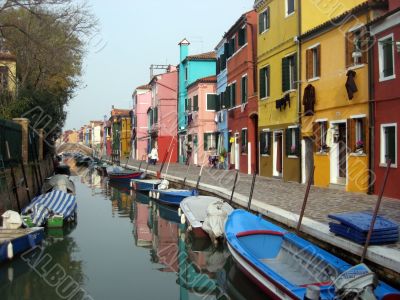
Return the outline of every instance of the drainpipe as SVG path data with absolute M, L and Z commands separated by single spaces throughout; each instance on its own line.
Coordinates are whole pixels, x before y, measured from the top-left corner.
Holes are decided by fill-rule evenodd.
M 298 34 L 297 38 L 298 48 L 297 58 L 298 64 L 298 91 L 297 104 L 298 114 L 299 134 L 299 138 L 302 139 L 301 133 L 302 129 L 301 103 L 302 87 L 301 81 L 302 67 L 302 61 L 301 50 L 302 52 L 301 42 L 299 38 L 301 34 L 302 30 L 301 21 L 302 19 L 301 0 L 300 0 L 296 3 L 298 3 Z M 302 174 L 302 153 L 300 150 L 299 163 L 300 163 L 299 174 L 300 182 L 304 181 L 302 180 Z M 300 147 L 302 147 L 302 143 L 300 143 Z
M 374 44 L 373 37 L 370 36 L 368 39 L 368 76 L 369 78 L 368 83 L 369 105 L 369 146 L 370 152 L 369 167 L 370 173 L 369 171 L 368 186 L 368 194 L 374 194 L 374 181 L 373 179 L 375 159 L 375 148 L 374 150 L 375 142 L 375 104 L 374 73 L 374 59 L 373 52 L 374 48 L 373 46 Z M 370 26 L 367 27 L 367 32 L 370 32 Z M 368 23 L 370 22 L 370 18 L 368 14 Z

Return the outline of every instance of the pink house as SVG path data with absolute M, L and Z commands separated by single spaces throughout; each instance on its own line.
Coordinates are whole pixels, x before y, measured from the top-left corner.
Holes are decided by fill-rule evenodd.
M 135 241 L 136 245 L 140 247 L 151 247 L 152 243 L 152 234 L 150 229 L 148 225 L 149 209 L 149 208 L 148 204 L 146 204 L 135 201 L 135 233 L 134 231 Z
M 134 159 L 140 160 L 149 153 L 149 144 L 147 112 L 151 104 L 151 86 L 147 85 L 143 85 L 136 88 L 132 96 L 133 100 L 132 121 L 132 155 Z
M 150 82 L 151 96 L 151 106 L 148 112 L 150 140 L 152 147 L 157 145 L 158 147 L 159 162 L 169 161 L 170 158 L 172 162 L 176 162 L 178 158 L 177 145 L 177 96 L 178 74 L 176 67 L 170 65 L 165 73 L 154 76 Z
M 188 162 L 198 165 L 207 165 L 209 161 L 209 157 L 217 155 L 217 140 L 218 142 L 217 126 L 215 120 L 215 112 L 217 108 L 216 81 L 216 76 L 209 76 L 198 80 L 188 86 L 188 95 L 186 101 L 186 110 L 188 118 L 188 133 L 186 141 L 186 146 L 188 150 L 191 150 L 191 155 Z

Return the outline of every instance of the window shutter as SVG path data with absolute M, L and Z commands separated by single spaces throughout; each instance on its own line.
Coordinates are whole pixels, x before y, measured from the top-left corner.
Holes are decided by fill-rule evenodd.
M 313 76 L 313 56 L 312 49 L 307 49 L 306 52 L 306 79 L 311 79 Z
M 193 109 L 194 111 L 198 111 L 199 107 L 198 106 L 198 95 L 197 95 L 193 97 Z
M 188 111 L 192 111 L 192 100 L 190 97 L 188 100 Z
M 231 102 L 231 107 L 234 107 L 236 104 L 236 83 L 235 83 L 231 85 L 231 91 L 232 95 Z
M 352 54 L 354 50 L 354 34 L 355 33 L 349 32 L 345 34 L 346 44 L 346 68 L 347 68 L 353 65 L 353 59 Z
M 154 108 L 154 123 L 158 123 L 158 108 L 156 108 L 158 107 Z
M 289 90 L 290 85 L 289 82 L 290 77 L 289 74 L 289 61 L 286 57 L 282 59 L 282 91 L 284 92 L 288 90 Z
M 259 34 L 261 34 L 264 30 L 263 14 L 264 13 L 260 13 L 258 17 L 259 21 Z
M 347 122 L 347 148 L 349 152 L 354 152 L 355 148 L 355 143 L 354 139 L 355 133 L 355 123 L 352 119 L 348 119 Z
M 217 98 L 215 94 L 208 94 L 207 97 L 207 110 L 216 110 L 216 98 Z
M 390 126 L 385 128 L 386 141 L 387 145 L 386 154 L 386 161 L 388 161 L 388 159 L 391 159 L 391 164 L 396 164 L 396 143 L 395 128 L 394 126 Z
M 229 56 L 229 45 L 227 41 L 224 45 L 224 53 L 227 59 L 228 57 L 229 59 L 230 54 Z
M 293 88 L 296 89 L 297 87 L 297 79 L 298 81 L 297 76 L 298 78 L 297 71 L 297 56 L 295 53 L 293 56 L 293 74 L 294 72 Z
M 266 93 L 266 68 L 261 68 L 259 72 L 260 74 L 259 78 L 260 84 L 260 99 L 265 98 L 267 96 Z
M 266 70 L 266 88 L 267 88 L 266 92 L 266 96 L 269 97 L 270 95 L 270 90 L 271 92 L 270 85 L 270 81 L 271 75 L 270 77 L 271 71 L 270 66 L 268 66 Z
M 320 123 L 316 122 L 317 123 L 313 123 L 313 127 L 314 141 L 314 150 L 315 152 L 319 152 L 321 148 L 321 130 Z
M 289 156 L 290 155 L 291 145 L 291 137 L 292 129 L 288 129 L 290 128 L 286 129 L 286 136 L 285 140 L 286 150 L 286 156 Z
M 241 102 L 242 104 L 247 102 L 247 77 L 242 77 L 241 84 Z
M 317 72 L 316 77 L 320 77 L 321 75 L 321 45 L 319 45 L 316 47 L 317 55 L 316 68 Z
M 361 64 L 367 64 L 368 62 L 368 40 L 369 38 L 368 33 L 365 27 L 364 27 L 361 32 L 361 47 L 362 51 Z
M 208 133 L 204 133 L 203 136 L 203 140 L 204 138 L 203 142 L 204 146 L 204 150 L 207 151 L 208 149 L 208 135 L 209 135 Z
M 266 29 L 269 29 L 270 27 L 270 7 L 268 7 L 268 8 L 265 13 L 266 13 Z
M 367 134 L 366 136 L 367 130 L 367 120 L 366 118 L 362 118 L 361 120 L 362 124 L 362 139 L 364 146 L 363 145 L 364 153 L 367 153 L 367 149 L 368 145 L 367 140 Z
M 300 156 L 301 152 L 301 148 L 300 133 L 300 129 L 299 127 L 294 129 L 295 130 L 295 134 L 296 150 L 296 155 L 299 156 Z

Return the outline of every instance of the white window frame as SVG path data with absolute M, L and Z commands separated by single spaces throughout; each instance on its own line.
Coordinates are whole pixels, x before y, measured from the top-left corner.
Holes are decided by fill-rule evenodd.
M 265 33 L 270 30 L 269 29 L 271 25 L 270 23 L 267 29 L 267 23 L 268 17 L 267 17 L 269 14 L 269 20 L 270 18 L 270 8 L 268 7 L 266 8 L 259 14 L 263 15 L 263 24 L 265 29 L 260 33 L 259 33 L 260 35 Z M 267 12 L 267 13 L 265 16 L 264 14 Z
M 396 163 L 391 163 L 391 168 L 397 168 L 398 162 L 398 158 L 397 151 L 398 153 L 398 148 L 397 133 L 398 135 L 397 128 L 397 123 L 384 123 L 386 124 L 381 124 L 380 133 L 380 166 L 383 167 L 387 167 L 385 154 L 386 152 L 386 148 L 385 131 L 384 133 L 385 128 L 390 127 L 395 127 L 395 157 Z
M 384 63 L 384 59 L 383 54 L 384 56 L 382 40 L 383 41 L 390 38 L 394 44 L 394 34 L 392 33 L 383 37 L 378 40 L 378 47 L 379 67 L 379 82 L 395 79 L 396 77 L 395 59 L 396 57 L 394 53 L 395 51 L 395 47 L 391 47 L 393 48 L 392 54 L 393 64 L 393 75 L 387 76 L 385 77 L 383 73 Z
M 208 107 L 208 95 L 214 95 L 218 97 L 219 96 L 215 93 L 206 93 L 205 105 L 206 109 L 205 111 L 208 112 L 216 112 L 216 110 L 209 110 Z M 198 107 L 200 107 L 200 97 L 198 97 Z M 199 110 L 200 112 L 200 109 Z
M 262 129 L 261 134 L 265 135 L 266 139 L 266 145 L 268 145 L 270 151 L 269 151 L 271 154 L 271 147 L 274 145 L 270 145 L 268 144 L 269 142 L 269 135 L 272 134 L 270 129 Z M 260 152 L 261 156 L 265 157 L 269 157 L 271 155 L 269 154 L 264 154 L 266 153 L 261 154 L 261 149 L 260 147 Z
M 270 91 L 268 89 L 268 81 L 270 80 L 270 76 L 265 75 L 267 76 L 264 77 L 265 89 L 265 97 L 260 99 L 261 100 L 265 100 L 269 99 L 270 95 L 268 95 Z M 264 66 L 260 69 L 269 69 L 269 74 L 271 74 L 271 65 L 269 64 Z
M 204 151 L 212 151 L 216 150 L 216 132 L 210 131 L 205 131 L 207 132 L 203 132 L 208 135 L 207 138 L 210 137 L 210 141 L 211 143 L 210 142 L 209 144 L 207 139 L 207 143 L 209 147 Z M 209 150 L 210 148 L 214 148 L 214 150 Z M 210 144 L 213 144 L 211 145 L 214 147 L 210 147 Z M 205 142 L 204 140 L 203 143 Z
M 296 9 L 296 2 L 297 1 L 293 0 L 293 12 L 290 12 L 289 14 L 288 10 L 289 4 L 288 6 L 288 1 L 292 1 L 290 0 L 285 0 L 285 17 L 287 17 L 291 16 L 295 13 Z

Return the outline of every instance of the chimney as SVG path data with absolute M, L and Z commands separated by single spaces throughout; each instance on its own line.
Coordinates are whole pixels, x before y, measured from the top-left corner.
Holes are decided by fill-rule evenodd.
M 180 47 L 180 62 L 182 62 L 188 55 L 190 42 L 185 38 L 178 44 Z

